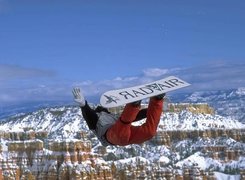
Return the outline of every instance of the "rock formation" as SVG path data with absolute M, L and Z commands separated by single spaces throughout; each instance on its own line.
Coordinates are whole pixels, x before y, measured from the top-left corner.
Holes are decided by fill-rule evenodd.
M 96 153 L 92 152 L 92 146 L 91 142 L 86 136 L 86 132 L 80 132 L 79 135 L 82 139 L 73 139 L 55 140 L 45 139 L 47 136 L 47 132 L 39 132 L 27 131 L 25 132 L 1 132 L 1 138 L 8 143 L 0 147 L 1 151 L 0 158 L 1 163 L 0 170 L 0 179 L 46 179 L 50 180 L 55 179 L 126 179 L 155 179 L 159 178 L 166 179 L 215 179 L 215 178 L 212 172 L 204 172 L 196 165 L 185 167 L 179 171 L 167 168 L 164 164 L 148 164 L 140 160 L 136 160 L 136 165 L 128 164 L 123 164 L 116 166 L 103 160 L 103 155 L 107 154 L 106 148 L 101 146 Z M 229 130 L 220 130 L 190 131 L 175 131 L 159 132 L 149 143 L 157 144 L 157 146 L 163 145 L 170 146 L 177 141 L 190 138 L 214 138 L 226 136 L 229 136 L 235 139 L 244 141 L 245 137 L 245 129 Z M 223 162 L 227 162 L 238 159 L 242 154 L 244 157 L 244 151 L 237 149 L 230 149 L 225 146 L 219 145 L 199 147 L 201 152 L 213 159 Z M 241 177 L 245 176 L 244 170 L 240 170 Z

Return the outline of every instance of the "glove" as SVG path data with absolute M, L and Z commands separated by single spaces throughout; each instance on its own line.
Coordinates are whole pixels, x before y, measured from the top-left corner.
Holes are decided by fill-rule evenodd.
M 74 87 L 72 92 L 74 97 L 74 101 L 80 105 L 78 106 L 84 107 L 86 103 L 85 99 L 81 92 L 80 93 L 80 88 L 76 87 Z

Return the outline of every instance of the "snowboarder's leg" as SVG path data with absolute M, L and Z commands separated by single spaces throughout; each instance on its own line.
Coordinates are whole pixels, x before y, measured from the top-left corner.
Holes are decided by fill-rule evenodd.
M 131 104 L 127 104 L 124 109 L 120 117 L 120 121 L 121 121 L 125 124 L 129 123 L 129 124 L 135 120 L 140 110 L 140 106 L 141 108 L 140 104 L 130 103 Z
M 82 113 L 83 116 L 90 130 L 92 130 L 96 129 L 96 125 L 98 120 L 98 115 L 97 115 L 95 110 L 91 109 L 86 100 L 85 106 L 81 107 Z
M 115 136 L 119 135 L 125 132 L 126 129 L 127 135 L 127 139 L 123 139 L 123 141 L 120 145 L 136 144 L 140 144 L 152 138 L 156 133 L 157 127 L 159 123 L 162 111 L 163 103 L 163 99 L 151 98 L 147 112 L 147 118 L 145 123 L 141 126 L 130 126 L 132 125 L 124 126 L 122 128 L 121 124 L 118 123 L 113 131 L 115 134 Z M 119 139 L 113 144 L 118 143 L 116 142 L 121 140 Z M 119 137 L 117 137 L 117 138 L 121 138 Z
M 161 99 L 151 98 L 150 100 L 148 109 L 147 114 L 147 118 L 145 123 L 141 126 L 131 126 L 130 129 L 131 134 L 129 140 L 128 144 L 139 144 L 144 142 L 150 139 L 154 136 L 155 136 L 156 132 L 160 119 L 162 111 L 163 105 L 163 99 Z
M 108 130 L 106 134 L 107 140 L 111 143 L 117 145 L 127 145 L 129 141 L 131 134 L 131 122 L 133 122 L 135 120 L 138 113 L 140 109 L 140 104 L 132 104 L 132 103 L 126 105 L 118 121 L 109 129 Z

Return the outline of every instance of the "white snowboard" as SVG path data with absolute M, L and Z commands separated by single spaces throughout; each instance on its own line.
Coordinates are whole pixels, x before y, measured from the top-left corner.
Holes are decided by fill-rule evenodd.
M 100 102 L 102 106 L 108 108 L 115 107 L 140 100 L 158 95 L 164 93 L 168 92 L 185 87 L 189 86 L 190 84 L 174 76 L 169 76 L 169 77 L 150 83 L 132 87 L 121 89 L 108 91 L 101 95 Z

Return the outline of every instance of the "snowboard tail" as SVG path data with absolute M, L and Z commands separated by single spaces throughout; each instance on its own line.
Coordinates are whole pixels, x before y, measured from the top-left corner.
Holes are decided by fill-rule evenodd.
M 155 96 L 172 91 L 189 86 L 190 84 L 181 79 L 174 76 L 169 76 L 169 77 L 150 83 L 145 84 L 137 86 L 121 89 L 115 90 L 111 90 L 106 92 L 101 96 L 100 101 L 101 105 L 107 108 L 115 107 L 130 103 Z

